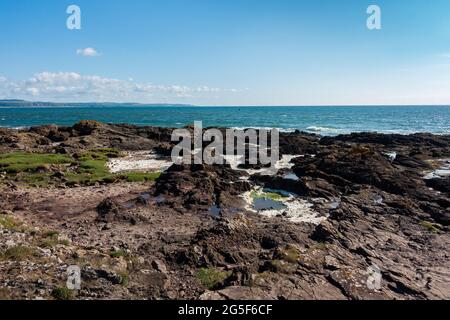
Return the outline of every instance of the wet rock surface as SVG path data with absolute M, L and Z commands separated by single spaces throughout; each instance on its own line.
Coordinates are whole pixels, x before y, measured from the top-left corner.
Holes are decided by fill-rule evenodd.
M 233 169 L 229 166 L 173 165 L 154 182 L 119 182 L 90 186 L 25 188 L 12 181 L 5 181 L 0 188 L 0 298 L 27 299 L 60 299 L 67 279 L 67 267 L 73 265 L 81 267 L 81 290 L 71 291 L 67 298 L 80 299 L 450 299 L 450 239 L 449 234 L 450 216 L 449 177 L 424 179 L 425 175 L 437 168 L 434 163 L 450 158 L 450 137 L 418 134 L 408 136 L 365 133 L 323 138 L 313 135 L 296 132 L 279 134 L 281 155 L 294 155 L 291 170 L 283 169 L 274 175 L 249 174 L 249 166 Z M 73 127 L 46 126 L 17 131 L 0 128 L 0 153 L 17 151 L 73 154 L 89 148 L 116 148 L 122 151 L 148 150 L 161 154 L 171 154 L 170 129 L 106 124 L 85 120 Z M 257 187 L 288 192 L 296 199 L 311 203 L 311 209 L 327 218 L 318 224 L 307 222 L 292 223 L 281 214 L 271 217 L 247 209 L 243 196 Z M 288 173 L 295 174 L 296 179 L 287 178 Z M 281 201 L 272 193 L 271 201 Z

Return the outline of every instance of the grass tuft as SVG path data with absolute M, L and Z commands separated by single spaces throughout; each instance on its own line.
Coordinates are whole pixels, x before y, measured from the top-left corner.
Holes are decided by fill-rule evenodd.
M 16 231 L 23 231 L 23 226 L 22 222 L 18 221 L 12 217 L 7 215 L 5 216 L 1 215 L 3 216 L 0 216 L 0 226 L 1 226 L 6 229 Z
M 45 239 L 40 242 L 39 245 L 40 248 L 52 248 L 58 245 L 68 246 L 71 243 L 67 240 L 60 240 L 53 238 L 49 239 Z
M 34 257 L 37 255 L 35 248 L 19 245 L 7 249 L 7 250 L 0 254 L 0 257 L 4 260 L 16 261 L 20 261 L 25 260 L 29 258 Z
M 61 239 L 59 238 L 60 236 L 59 232 L 51 230 L 47 231 L 46 231 L 42 234 L 42 238 L 38 244 L 39 248 L 52 248 L 58 245 L 61 245 L 66 246 L 70 245 L 70 241 L 66 239 Z
M 197 276 L 198 279 L 202 285 L 210 290 L 214 290 L 220 288 L 223 284 L 223 283 L 231 274 L 231 272 L 222 271 L 215 268 L 202 268 L 198 271 Z
M 439 224 L 433 223 L 427 221 L 423 221 L 419 223 L 419 225 L 425 228 L 432 233 L 436 234 L 440 232 L 441 230 L 441 226 Z
M 109 256 L 112 258 L 117 258 L 124 257 L 126 256 L 126 252 L 124 250 L 120 249 L 118 250 L 112 250 L 109 252 Z
M 0 301 L 13 300 L 13 295 L 12 297 L 11 289 L 3 287 L 0 287 Z
M 144 172 L 130 172 L 128 173 L 122 174 L 123 179 L 129 182 L 141 182 L 154 181 L 160 177 L 161 173 L 159 172 L 148 173 Z
M 285 246 L 287 247 L 277 249 L 276 254 L 275 252 L 275 257 L 281 260 L 291 263 L 297 263 L 301 258 L 301 254 L 299 250 L 295 247 L 290 245 Z
M 119 275 L 121 280 L 120 281 L 120 285 L 125 286 L 125 287 L 128 286 L 130 279 L 129 273 L 125 271 L 126 272 L 119 272 L 118 275 Z
M 54 289 L 53 289 L 51 294 L 54 299 L 59 300 L 71 300 L 74 298 L 74 294 L 72 290 L 71 290 L 66 287 L 58 287 Z
M 43 237 L 48 238 L 58 238 L 59 236 L 59 232 L 57 231 L 52 230 L 48 230 L 43 233 Z

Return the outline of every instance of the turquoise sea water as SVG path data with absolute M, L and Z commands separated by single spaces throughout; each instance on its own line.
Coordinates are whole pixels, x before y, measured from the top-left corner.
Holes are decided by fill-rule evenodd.
M 326 135 L 334 135 L 344 133 L 367 131 L 374 131 L 386 133 L 398 133 L 405 134 L 417 132 L 429 132 L 439 134 L 450 134 L 450 106 L 398 106 L 300 107 L 190 107 L 183 106 L 171 107 L 166 106 L 110 107 L 92 107 L 19 107 L 12 108 L 4 107 L 0 108 L 0 127 L 19 128 L 47 124 L 72 125 L 78 121 L 88 119 L 111 123 L 127 123 L 139 125 L 146 125 L 170 127 L 180 127 L 191 124 L 195 121 L 203 121 L 204 126 L 240 127 L 258 127 L 277 128 L 288 131 L 296 129 Z

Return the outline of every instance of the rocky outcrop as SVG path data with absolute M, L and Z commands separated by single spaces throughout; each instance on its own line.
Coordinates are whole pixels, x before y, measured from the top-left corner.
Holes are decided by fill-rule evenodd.
M 324 137 L 296 132 L 280 134 L 280 154 L 305 155 L 292 160 L 294 177 L 286 176 L 292 169 L 284 169 L 274 175 L 255 174 L 250 176 L 242 169 L 262 166 L 245 164 L 235 171 L 229 166 L 173 165 L 154 182 L 128 183 L 122 181 L 103 185 L 56 188 L 23 188 L 10 179 L 0 186 L 0 293 L 23 299 L 52 298 L 66 276 L 66 266 L 81 264 L 83 285 L 73 298 L 86 299 L 440 299 L 450 299 L 450 260 L 448 249 L 450 242 L 449 177 L 424 179 L 425 175 L 436 169 L 450 154 L 450 137 L 424 134 L 406 136 L 369 133 Z M 170 129 L 107 124 L 85 121 L 71 127 L 44 126 L 23 130 L 0 129 L 0 152 L 22 151 L 78 154 L 86 149 L 113 147 L 121 150 L 151 150 L 167 155 L 171 152 Z M 292 223 L 282 215 L 267 216 L 249 211 L 240 196 L 254 187 L 278 189 L 295 194 L 294 198 L 306 202 L 324 218 L 318 225 L 308 222 Z M 41 174 L 55 174 L 43 167 Z M 65 178 L 56 174 L 52 179 Z
M 200 209 L 207 210 L 212 206 L 217 206 L 232 207 L 237 204 L 237 196 L 251 189 L 250 185 L 247 181 L 238 180 L 242 173 L 237 172 L 226 166 L 215 165 L 211 166 L 205 165 L 179 165 L 173 164 L 157 181 L 155 187 L 154 196 L 164 195 L 174 205 L 189 210 Z

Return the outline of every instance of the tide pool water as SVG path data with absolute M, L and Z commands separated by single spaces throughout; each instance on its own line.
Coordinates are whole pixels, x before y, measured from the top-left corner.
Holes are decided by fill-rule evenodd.
M 223 107 L 149 106 L 133 106 L 69 107 L 0 107 L 0 127 L 18 128 L 49 124 L 65 125 L 69 126 L 81 120 L 94 120 L 110 123 L 124 123 L 168 127 L 181 127 L 191 124 L 195 121 L 203 121 L 204 127 L 211 126 L 242 128 L 278 128 L 284 131 L 300 130 L 323 135 L 334 135 L 355 132 L 373 132 L 406 134 L 418 132 L 426 132 L 438 134 L 450 134 L 450 106 L 358 106 L 282 107 Z

